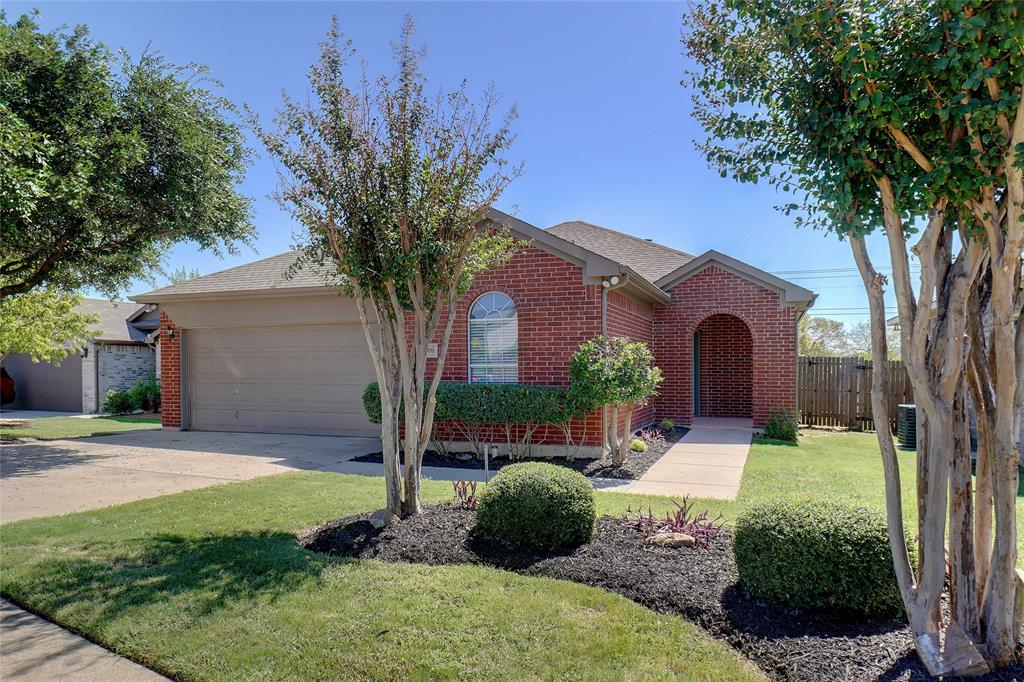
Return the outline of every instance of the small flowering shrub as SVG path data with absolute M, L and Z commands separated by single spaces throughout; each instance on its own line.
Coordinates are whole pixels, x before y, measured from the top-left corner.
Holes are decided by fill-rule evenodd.
M 115 415 L 132 413 L 138 406 L 130 391 L 120 391 L 113 389 L 109 389 L 106 396 L 102 409 L 104 413 Z
M 472 511 L 476 510 L 479 498 L 477 491 L 477 481 L 466 481 L 461 479 L 452 482 L 456 501 L 458 502 L 462 509 Z
M 639 509 L 635 512 L 629 507 L 623 516 L 622 523 L 646 537 L 660 533 L 672 532 L 685 534 L 693 537 L 697 546 L 706 547 L 720 534 L 723 525 L 721 513 L 712 520 L 708 510 L 695 514 L 693 510 L 694 503 L 690 501 L 688 497 L 684 497 L 682 503 L 673 500 L 676 509 L 667 513 L 664 518 L 656 516 L 650 508 L 646 511 Z
M 644 452 L 647 450 L 648 446 L 644 439 L 638 437 L 631 440 L 630 449 L 635 452 Z
M 660 430 L 653 428 L 645 428 L 640 431 L 638 435 L 648 446 L 654 446 L 659 447 L 667 444 L 666 438 Z

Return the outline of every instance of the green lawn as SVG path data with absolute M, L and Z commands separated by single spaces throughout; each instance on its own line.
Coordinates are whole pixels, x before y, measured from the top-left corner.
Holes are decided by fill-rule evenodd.
M 659 615 L 612 594 L 570 583 L 525 577 L 482 567 L 430 567 L 332 559 L 298 548 L 291 533 L 317 522 L 381 506 L 383 489 L 381 479 L 309 472 L 280 475 L 158 498 L 102 510 L 0 526 L 0 593 L 119 652 L 178 679 L 497 678 L 629 678 L 752 679 L 758 675 L 725 646 L 707 639 L 698 628 L 677 617 Z M 806 432 L 799 446 L 760 441 L 753 446 L 737 501 L 698 501 L 731 521 L 744 506 L 771 499 L 823 496 L 884 509 L 881 464 L 873 434 Z M 600 513 L 617 515 L 629 505 L 669 509 L 668 498 L 598 493 Z M 427 481 L 423 490 L 429 501 L 451 499 L 450 483 Z M 906 495 L 912 500 L 913 453 L 901 454 Z
M 319 521 L 381 506 L 381 479 L 322 473 L 294 473 L 152 499 L 99 511 L 0 525 L 0 593 L 131 658 L 178 679 L 388 679 L 483 678 L 654 679 L 749 680 L 760 676 L 732 651 L 681 618 L 656 614 L 617 595 L 571 583 L 526 577 L 483 567 L 431 567 L 333 559 L 301 550 L 290 534 Z M 601 511 L 614 514 L 626 507 L 627 497 L 600 493 Z M 431 501 L 450 498 L 449 483 L 428 482 L 424 490 Z
M 125 416 L 119 417 L 96 417 L 92 418 L 72 417 L 51 417 L 24 421 L 24 425 L 10 426 L 0 426 L 0 439 L 7 440 L 23 438 L 48 439 L 63 439 L 95 436 L 137 430 L 159 428 L 160 418 Z
M 810 430 L 803 433 L 799 446 L 770 441 L 755 442 L 745 469 L 736 505 L 729 505 L 722 511 L 731 519 L 739 507 L 773 499 L 828 498 L 844 502 L 871 507 L 885 513 L 884 479 L 881 458 L 875 433 L 840 433 Z M 904 501 L 904 517 L 908 530 L 912 535 L 916 522 L 915 453 L 899 451 L 901 483 Z M 1019 553 L 1018 564 L 1024 568 L 1024 484 L 1017 496 L 1017 533 Z

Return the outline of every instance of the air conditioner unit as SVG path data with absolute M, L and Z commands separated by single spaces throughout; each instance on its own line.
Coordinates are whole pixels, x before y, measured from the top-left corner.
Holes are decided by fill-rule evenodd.
M 913 404 L 903 404 L 898 405 L 897 418 L 897 440 L 899 448 L 905 450 L 916 450 L 917 431 L 916 418 L 916 406 Z

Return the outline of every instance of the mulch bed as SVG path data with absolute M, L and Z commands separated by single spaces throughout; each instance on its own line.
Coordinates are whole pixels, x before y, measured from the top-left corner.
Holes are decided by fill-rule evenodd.
M 622 466 L 616 466 L 609 460 L 582 458 L 571 461 L 561 457 L 547 458 L 527 458 L 517 461 L 540 461 L 568 467 L 589 477 L 634 480 L 641 478 L 646 471 L 666 453 L 669 448 L 690 430 L 684 427 L 678 427 L 665 434 L 665 444 L 649 444 L 646 452 L 638 453 L 631 450 Z M 429 449 L 424 454 L 422 466 L 476 470 L 484 470 L 484 462 L 470 453 L 454 453 L 445 455 Z M 354 457 L 351 461 L 371 463 L 382 463 L 383 459 L 382 451 Z M 490 470 L 496 471 L 514 462 L 503 457 L 489 461 Z
M 929 680 L 913 649 L 909 627 L 904 622 L 892 620 L 858 621 L 831 614 L 805 612 L 755 601 L 736 585 L 736 571 L 727 530 L 706 549 L 646 547 L 640 534 L 608 517 L 598 519 L 594 541 L 578 548 L 555 552 L 536 552 L 489 541 L 471 533 L 475 514 L 448 503 L 427 507 L 422 514 L 377 531 L 370 525 L 367 514 L 340 519 L 303 531 L 298 541 L 309 550 L 340 556 L 437 565 L 466 563 L 492 566 L 527 575 L 569 580 L 613 591 L 657 612 L 679 614 L 743 653 L 773 679 L 799 681 L 842 680 Z M 1024 666 L 1015 666 L 980 680 L 1024 680 Z

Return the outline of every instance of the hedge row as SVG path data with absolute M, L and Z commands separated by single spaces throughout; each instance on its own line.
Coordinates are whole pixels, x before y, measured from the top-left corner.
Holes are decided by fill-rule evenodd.
M 470 424 L 562 424 L 575 417 L 582 417 L 593 410 L 596 406 L 580 405 L 568 388 L 520 384 L 494 384 L 455 382 L 443 382 L 438 385 L 434 422 L 459 421 Z M 365 389 L 362 397 L 364 409 L 371 423 L 381 423 L 381 406 L 377 382 L 372 382 Z

